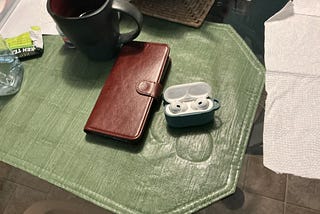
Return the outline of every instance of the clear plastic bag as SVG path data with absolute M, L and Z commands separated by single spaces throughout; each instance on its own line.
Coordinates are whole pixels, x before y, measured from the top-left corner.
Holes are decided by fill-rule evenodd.
M 13 54 L 11 50 L 8 47 L 5 41 L 0 34 L 0 96 L 4 96 L 13 94 L 17 93 L 20 89 L 23 77 L 23 74 L 24 70 L 22 65 L 20 61 L 17 56 Z

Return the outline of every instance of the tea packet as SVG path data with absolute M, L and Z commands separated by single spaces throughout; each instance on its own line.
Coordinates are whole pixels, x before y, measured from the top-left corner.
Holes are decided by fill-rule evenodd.
M 36 26 L 32 26 L 29 32 L 26 32 L 19 35 L 15 37 L 7 38 L 5 40 L 8 46 L 12 51 L 19 59 L 23 60 L 28 58 L 39 57 L 43 54 L 43 40 L 41 31 L 40 27 Z

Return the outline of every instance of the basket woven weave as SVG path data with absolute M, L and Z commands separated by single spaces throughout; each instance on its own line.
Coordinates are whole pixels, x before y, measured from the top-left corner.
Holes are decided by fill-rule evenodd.
M 214 3 L 215 0 L 133 0 L 131 1 L 143 14 L 155 17 L 160 18 L 194 27 L 200 27 Z

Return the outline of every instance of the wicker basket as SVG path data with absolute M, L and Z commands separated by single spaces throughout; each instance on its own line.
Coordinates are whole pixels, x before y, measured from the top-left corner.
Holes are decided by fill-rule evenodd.
M 213 6 L 214 0 L 130 0 L 143 14 L 155 17 L 160 18 L 194 27 L 200 27 L 207 15 L 212 6 Z

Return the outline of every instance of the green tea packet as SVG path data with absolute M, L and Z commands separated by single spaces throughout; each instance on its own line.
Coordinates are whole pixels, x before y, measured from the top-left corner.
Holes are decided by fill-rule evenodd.
M 24 59 L 36 57 L 40 57 L 42 55 L 43 51 L 43 40 L 41 31 L 40 27 L 36 26 L 32 26 L 29 32 L 26 32 L 15 37 L 10 38 L 6 38 L 5 40 L 8 46 L 17 57 L 22 60 Z

